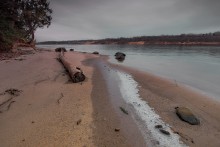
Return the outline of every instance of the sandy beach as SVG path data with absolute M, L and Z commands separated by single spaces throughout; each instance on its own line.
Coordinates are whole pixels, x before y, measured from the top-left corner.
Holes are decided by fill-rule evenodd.
M 88 53 L 72 52 L 65 53 L 65 58 L 74 66 L 80 67 L 86 76 L 86 80 L 79 83 L 72 83 L 69 79 L 68 75 L 61 63 L 57 61 L 58 53 L 51 50 L 35 50 L 31 54 L 23 55 L 18 57 L 0 61 L 0 104 L 0 146 L 49 146 L 104 147 L 109 147 L 116 146 L 120 147 L 137 146 L 147 146 L 146 139 L 130 113 L 132 110 L 128 109 L 129 115 L 124 114 L 118 107 L 122 106 L 126 108 L 126 102 L 122 101 L 117 89 L 113 88 L 116 84 L 111 76 L 111 71 L 122 71 L 130 74 L 139 85 L 139 93 L 141 98 L 148 103 L 161 118 L 166 123 L 170 125 L 173 133 L 178 135 L 183 143 L 188 146 L 211 146 L 215 147 L 220 145 L 220 103 L 197 93 L 183 86 L 171 81 L 157 77 L 151 74 L 122 66 L 110 64 L 107 56 L 97 55 Z M 182 106 L 189 108 L 200 120 L 201 124 L 197 126 L 188 124 L 180 120 L 175 113 L 175 107 Z M 8 91 L 9 89 L 18 90 L 14 93 Z M 161 146 L 156 141 L 155 146 Z

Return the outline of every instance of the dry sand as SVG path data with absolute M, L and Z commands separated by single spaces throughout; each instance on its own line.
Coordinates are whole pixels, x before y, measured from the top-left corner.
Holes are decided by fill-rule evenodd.
M 15 103 L 11 106 L 10 110 L 2 112 L 0 115 L 0 142 L 1 146 L 81 146 L 91 144 L 93 147 L 93 143 L 91 139 L 92 135 L 92 130 L 89 126 L 92 121 L 92 108 L 90 95 L 92 87 L 91 86 L 91 82 L 87 82 L 84 84 L 72 84 L 68 82 L 68 76 L 61 65 L 56 59 L 57 55 L 53 52 L 39 52 L 34 55 L 29 55 L 25 57 L 25 60 L 21 61 L 15 61 L 11 60 L 7 63 L 3 62 L 0 63 L 1 74 L 0 79 L 1 83 L 0 88 L 1 93 L 7 89 L 15 88 L 23 91 L 19 96 L 14 98 Z M 82 66 L 79 59 L 84 57 L 82 56 L 75 56 L 78 58 L 74 61 L 78 66 Z M 92 74 L 92 69 L 86 67 L 85 72 L 88 72 L 88 75 Z M 76 122 L 81 119 L 81 124 L 77 126 Z

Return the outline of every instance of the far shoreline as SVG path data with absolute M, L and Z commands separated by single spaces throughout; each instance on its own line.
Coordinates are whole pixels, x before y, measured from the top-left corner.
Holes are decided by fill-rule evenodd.
M 215 42 L 211 43 L 207 42 L 162 42 L 148 43 L 139 41 L 137 42 L 120 43 L 113 43 L 115 42 L 109 43 L 96 43 L 92 42 L 76 43 L 75 44 L 69 43 L 63 43 L 65 42 L 61 43 L 36 43 L 36 45 L 131 45 L 148 46 L 213 46 L 220 47 L 220 42 Z

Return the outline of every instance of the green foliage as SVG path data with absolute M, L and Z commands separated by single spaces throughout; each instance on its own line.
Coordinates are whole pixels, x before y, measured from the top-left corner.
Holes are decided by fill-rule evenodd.
M 51 18 L 52 9 L 49 8 L 49 2 L 46 1 L 48 0 L 21 0 L 21 4 L 20 2 L 22 12 L 20 16 L 22 25 L 23 23 L 23 27 L 26 32 L 27 37 L 29 37 L 31 43 L 34 39 L 34 32 L 35 32 L 37 28 L 42 28 L 45 26 L 49 27 L 50 23 L 51 25 L 52 16 Z
M 17 30 L 10 25 L 9 26 L 10 22 L 2 18 L 0 18 L 0 49 L 1 51 L 5 51 L 9 50 L 12 46 L 14 41 L 20 38 L 22 38 L 21 32 L 18 31 L 20 30 Z
M 49 7 L 49 2 L 46 1 L 48 0 L 1 0 L 0 3 L 0 50 L 5 50 L 11 48 L 13 44 L 16 40 L 24 40 L 24 38 L 27 42 L 32 43 L 34 39 L 34 34 L 37 28 L 42 28 L 45 26 L 49 26 L 51 22 L 52 17 L 51 16 L 52 11 Z

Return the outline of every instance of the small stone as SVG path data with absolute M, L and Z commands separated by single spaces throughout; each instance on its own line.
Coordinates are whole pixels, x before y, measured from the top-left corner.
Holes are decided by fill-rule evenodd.
M 124 107 L 119 107 L 122 112 L 127 115 L 128 115 L 128 111 L 123 108 Z
M 119 132 L 121 130 L 119 128 L 115 128 L 115 132 Z
M 155 128 L 160 129 L 158 128 L 163 128 L 162 125 L 156 125 Z
M 80 124 L 82 120 L 80 119 L 77 121 L 77 125 L 79 125 Z
M 31 124 L 32 122 L 32 124 L 36 122 L 32 121 Z
M 171 134 L 167 131 L 163 129 L 160 129 L 160 132 L 166 135 L 170 135 Z
M 24 142 L 26 140 L 24 139 L 21 141 Z

